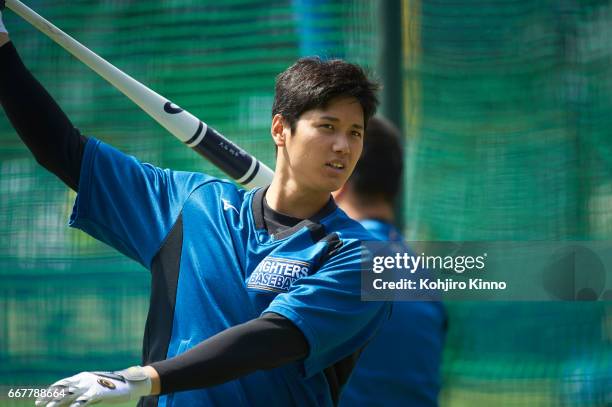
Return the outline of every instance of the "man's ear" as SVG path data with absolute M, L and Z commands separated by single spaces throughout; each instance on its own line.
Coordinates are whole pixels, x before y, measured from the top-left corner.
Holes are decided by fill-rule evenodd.
M 281 114 L 275 114 L 272 120 L 271 129 L 271 134 L 273 138 L 274 142 L 277 147 L 285 147 L 285 139 L 288 128 L 288 124 Z

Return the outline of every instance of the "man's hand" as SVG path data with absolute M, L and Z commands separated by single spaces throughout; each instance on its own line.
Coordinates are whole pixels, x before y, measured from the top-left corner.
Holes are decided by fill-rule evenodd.
M 121 403 L 131 400 L 136 400 L 151 393 L 151 379 L 144 369 L 138 365 L 118 372 L 83 372 L 71 377 L 60 380 L 49 387 L 46 393 L 48 397 L 41 397 L 36 400 L 35 406 L 57 407 L 61 406 L 80 407 L 102 402 L 113 403 Z

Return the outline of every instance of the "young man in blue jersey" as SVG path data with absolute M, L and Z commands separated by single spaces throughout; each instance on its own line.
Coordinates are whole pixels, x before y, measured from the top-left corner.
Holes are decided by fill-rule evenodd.
M 346 382 L 361 348 L 370 340 L 389 314 L 389 304 L 360 301 L 360 241 L 371 239 L 365 230 L 337 207 L 330 194 L 347 180 L 361 153 L 366 124 L 376 109 L 376 87 L 359 67 L 337 60 L 301 59 L 277 77 L 271 132 L 277 151 L 276 172 L 271 186 L 246 193 L 231 183 L 200 174 L 159 169 L 127 155 L 98 140 L 81 135 L 49 95 L 23 65 L 6 32 L 0 35 L 0 101 L 10 121 L 37 161 L 78 193 L 70 223 L 142 264 L 152 272 L 152 290 L 143 346 L 143 365 L 115 372 L 83 372 L 52 384 L 47 395 L 37 399 L 36 406 L 83 406 L 103 402 L 120 402 L 139 399 L 142 406 L 290 406 L 329 406 L 337 404 L 341 387 Z
M 389 406 L 436 407 L 440 384 L 440 367 L 446 326 L 446 314 L 440 302 L 398 302 L 393 303 L 392 316 L 364 350 L 341 396 L 340 406 Z M 402 236 L 393 225 L 394 215 L 394 203 L 400 189 L 403 159 L 399 130 L 385 119 L 375 117 L 369 120 L 361 158 L 346 185 L 334 194 L 337 203 L 348 215 L 357 220 L 378 240 L 401 242 Z

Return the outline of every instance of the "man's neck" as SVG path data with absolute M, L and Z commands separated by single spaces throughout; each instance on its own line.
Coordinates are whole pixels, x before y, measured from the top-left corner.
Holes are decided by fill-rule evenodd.
M 284 182 L 280 178 L 275 177 L 266 194 L 265 199 L 270 208 L 276 211 L 289 216 L 302 219 L 306 219 L 311 217 L 321 210 L 330 199 L 331 194 L 327 193 L 308 191 L 304 191 L 292 182 Z
M 392 206 L 387 203 L 382 201 L 375 203 L 362 204 L 357 200 L 353 199 L 341 198 L 336 202 L 344 212 L 353 219 L 358 221 L 366 219 L 376 219 L 388 222 L 393 224 L 394 218 L 394 212 Z

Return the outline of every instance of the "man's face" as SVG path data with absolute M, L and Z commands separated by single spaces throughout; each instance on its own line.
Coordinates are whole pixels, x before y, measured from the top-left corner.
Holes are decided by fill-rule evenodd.
M 357 99 L 350 97 L 340 97 L 330 101 L 326 107 L 310 110 L 303 113 L 296 123 L 293 134 L 288 125 L 283 127 L 284 147 L 280 150 L 278 164 L 282 163 L 282 171 L 287 171 L 288 178 L 298 187 L 305 191 L 317 193 L 329 193 L 338 189 L 344 184 L 352 172 L 362 152 L 364 132 L 364 121 L 363 110 Z

